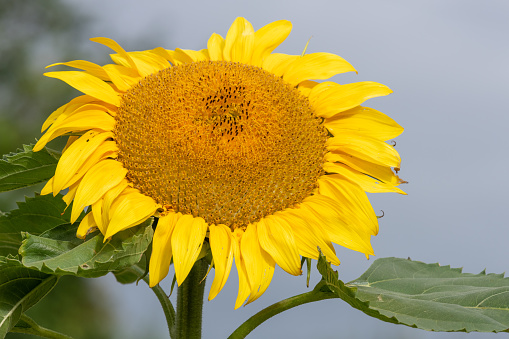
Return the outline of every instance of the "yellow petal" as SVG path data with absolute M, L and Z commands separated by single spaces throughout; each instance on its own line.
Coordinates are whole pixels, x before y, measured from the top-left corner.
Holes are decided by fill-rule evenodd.
M 228 32 L 225 39 L 225 45 L 223 55 L 224 60 L 229 61 L 245 63 L 248 63 L 251 59 L 254 43 L 254 30 L 250 22 L 241 17 L 235 19 Z
M 293 232 L 291 228 L 284 219 L 279 218 L 275 216 L 269 216 L 258 221 L 257 227 L 259 242 L 263 249 L 270 254 L 270 255 L 280 267 L 288 273 L 294 275 L 299 275 L 303 272 L 301 270 L 300 259 Z
M 233 257 L 232 236 L 230 228 L 224 225 L 220 224 L 218 225 L 209 225 L 209 240 L 214 262 L 215 274 L 213 282 L 209 293 L 208 300 L 212 300 L 221 290 L 225 284 L 230 273 L 233 261 Z
M 175 61 L 176 64 L 181 64 L 190 63 L 194 62 L 193 58 L 188 54 L 183 51 L 182 49 L 176 48 L 174 51 L 168 50 L 167 51 Z
M 92 212 L 91 212 L 94 218 L 94 220 L 98 228 L 103 235 L 106 234 L 106 226 L 108 225 L 103 224 L 103 212 L 102 208 L 103 204 L 103 198 L 98 199 L 95 203 L 91 204 L 91 208 Z
M 317 225 L 311 225 L 299 215 L 300 209 L 288 209 L 284 211 L 274 214 L 283 219 L 289 224 L 293 231 L 295 237 L 295 241 L 300 255 L 317 260 L 319 256 L 318 247 L 329 261 L 335 265 L 339 265 L 340 262 L 336 255 L 334 248 L 328 236 L 321 227 L 317 227 Z
M 329 162 L 339 162 L 357 171 L 370 176 L 382 182 L 396 186 L 402 183 L 405 183 L 405 181 L 399 178 L 393 171 L 390 167 L 376 164 L 370 161 L 367 161 L 339 151 L 333 151 L 335 152 L 330 152 L 325 155 L 325 160 Z
M 402 133 L 404 129 L 392 119 L 383 113 L 371 108 L 359 106 L 336 115 L 331 119 L 326 119 L 324 122 L 325 127 L 334 135 L 338 136 L 342 133 L 346 132 L 355 133 L 368 136 L 382 141 L 389 140 L 396 137 Z
M 48 66 L 46 68 L 52 67 L 58 65 L 63 65 L 83 70 L 92 75 L 104 81 L 109 81 L 110 79 L 108 75 L 101 66 L 91 62 L 84 60 L 74 60 L 74 61 L 59 63 L 55 63 Z
M 388 95 L 393 91 L 386 86 L 379 83 L 366 81 L 341 85 L 329 82 L 320 84 L 313 88 L 309 95 L 309 100 L 317 115 L 326 118 L 330 118 L 341 112 L 348 110 L 360 105 L 365 101 L 371 98 Z
M 118 149 L 116 142 L 112 141 L 105 141 L 91 154 L 89 158 L 84 159 L 77 172 L 73 173 L 72 177 L 64 184 L 64 188 L 74 185 L 77 181 L 81 180 L 86 173 L 95 165 L 102 160 L 111 159 L 117 157 Z
M 253 54 L 251 60 L 251 64 L 255 66 L 261 67 L 263 63 L 264 58 L 268 56 L 278 46 L 287 38 L 291 31 L 292 25 L 290 21 L 284 20 L 280 20 L 271 23 L 261 28 L 255 32 Z
M 79 132 L 92 129 L 96 129 L 104 131 L 112 131 L 115 124 L 115 118 L 103 111 L 96 110 L 92 111 L 86 111 L 73 114 L 66 118 L 59 123 L 54 123 L 48 130 L 39 140 L 34 147 L 34 151 L 39 151 L 50 141 L 60 136 L 70 132 Z
M 209 59 L 208 54 L 205 54 L 203 50 L 199 51 L 191 50 L 185 50 L 177 48 L 175 51 L 180 53 L 184 53 L 186 55 L 190 58 L 191 62 L 208 61 Z
M 53 186 L 54 177 L 48 180 L 48 181 L 42 189 L 40 193 L 41 195 L 45 195 L 49 194 L 53 192 L 52 188 Z M 54 194 L 58 194 L 58 192 Z
M 128 90 L 133 86 L 138 83 L 141 77 L 139 77 L 137 72 L 135 72 L 131 69 L 121 65 L 109 64 L 102 67 L 110 77 L 111 81 L 118 91 L 122 92 L 126 92 Z
M 239 287 L 238 294 L 236 300 L 234 309 L 238 308 L 242 305 L 249 295 L 251 290 L 248 277 L 244 259 L 242 254 L 241 247 L 241 241 L 244 234 L 243 230 L 239 228 L 236 228 L 233 233 L 232 245 L 234 254 L 235 262 L 239 278 Z
M 389 192 L 395 192 L 406 195 L 406 193 L 400 189 L 396 187 L 396 185 L 392 183 L 387 183 L 360 172 L 346 165 L 339 163 L 326 163 L 322 166 L 326 172 L 332 173 L 336 173 L 336 178 L 341 179 L 348 180 L 360 186 L 364 191 L 372 193 Z
M 107 113 L 113 117 L 116 113 L 109 108 L 113 106 L 100 101 L 99 102 L 95 102 L 83 103 L 76 105 L 74 110 L 70 110 L 66 109 L 66 111 L 61 114 L 53 123 L 53 126 L 49 130 L 56 128 L 56 126 L 60 124 L 75 115 L 79 113 L 92 112 L 103 112 Z
M 192 58 L 181 50 L 177 49 L 176 51 L 171 50 L 167 50 L 160 47 L 153 49 L 152 52 L 157 54 L 163 57 L 169 61 L 172 64 L 176 66 L 181 64 L 193 62 Z
M 367 136 L 363 136 L 353 133 L 345 132 L 337 136 L 328 139 L 326 143 L 327 149 L 330 151 L 336 151 L 351 155 L 360 159 L 384 166 L 400 168 L 401 160 L 400 156 L 393 146 L 388 144 L 385 142 Z
M 86 236 L 97 229 L 97 225 L 96 225 L 93 217 L 91 212 L 90 212 L 83 218 L 78 227 L 76 236 L 80 239 L 85 239 Z
M 137 189 L 127 187 L 122 194 L 115 199 L 111 205 L 110 212 L 110 221 L 106 231 L 105 240 L 117 233 L 126 229 L 140 224 L 153 215 L 159 206 L 153 199 L 140 193 Z
M 271 281 L 274 272 L 275 264 L 274 260 L 260 245 L 258 237 L 257 224 L 249 224 L 241 240 L 241 246 L 242 256 L 244 260 L 247 275 L 251 289 L 249 298 L 247 304 L 255 300 L 264 293 Z
M 153 287 L 165 278 L 168 274 L 172 256 L 172 251 L 171 238 L 176 224 L 178 220 L 182 215 L 181 213 L 171 213 L 166 216 L 162 217 L 158 220 L 157 226 L 153 236 L 152 245 L 152 251 L 150 259 L 149 268 L 150 275 L 149 276 L 149 286 Z
M 62 199 L 66 204 L 67 205 L 66 209 L 67 209 L 74 198 L 76 194 L 78 188 L 81 181 L 77 181 L 77 182 L 70 186 L 67 194 L 64 195 Z
M 207 43 L 207 48 L 209 52 L 210 58 L 210 60 L 215 61 L 222 61 L 223 59 L 223 51 L 225 44 L 225 42 L 223 38 L 218 34 L 214 33 L 209 39 Z
M 376 235 L 378 232 L 378 220 L 366 194 L 359 186 L 354 184 L 347 180 L 339 180 L 336 178 L 331 178 L 328 176 L 322 176 L 318 181 L 320 194 L 330 197 L 340 203 L 343 208 L 342 213 L 349 216 L 351 224 L 358 225 L 363 228 L 367 228 L 372 235 Z
M 93 101 L 97 99 L 87 95 L 83 95 L 77 97 L 73 99 L 68 103 L 60 107 L 51 114 L 42 125 L 41 132 L 47 129 L 50 125 L 54 123 L 57 118 L 61 115 L 65 113 L 69 113 L 75 111 L 79 107 L 86 103 L 91 103 L 89 102 Z
M 176 278 L 179 286 L 183 283 L 193 266 L 200 253 L 207 230 L 207 223 L 200 217 L 195 218 L 190 215 L 183 215 L 177 222 L 171 238 L 171 244 L 174 257 L 173 261 L 174 263 Z
M 114 58 L 115 54 L 111 56 L 113 61 L 127 67 L 129 67 L 137 71 L 137 67 L 135 63 L 130 56 L 118 43 L 111 39 L 102 37 L 90 38 L 91 41 L 99 43 L 108 47 L 118 53 L 118 57 Z
M 77 140 L 79 139 L 79 136 L 69 136 L 69 138 L 67 140 L 66 144 L 63 149 L 62 152 L 63 153 Z
M 327 79 L 337 74 L 348 72 L 355 71 L 352 65 L 342 58 L 334 54 L 328 53 L 314 53 L 310 54 L 307 54 L 295 60 L 288 68 L 284 75 L 283 79 L 293 85 L 296 85 L 306 80 L 318 80 Z
M 151 50 L 151 52 L 162 57 L 168 61 L 172 64 L 175 65 L 173 62 L 173 59 L 166 49 L 165 49 L 161 47 L 157 47 L 157 48 Z
M 309 222 L 320 222 L 325 231 L 327 232 L 333 242 L 350 249 L 372 255 L 374 254 L 370 241 L 371 234 L 362 229 L 358 229 L 355 225 L 351 225 L 345 220 L 345 216 L 342 212 L 341 205 L 330 198 L 319 194 L 316 194 L 305 199 L 299 207 L 311 213 L 301 215 Z
M 203 54 L 204 58 L 203 60 L 210 60 L 210 55 L 208 51 L 208 49 L 202 49 L 199 51 L 197 52 Z
M 100 198 L 110 189 L 120 183 L 127 173 L 127 170 L 123 167 L 121 163 L 115 160 L 104 160 L 92 167 L 83 178 L 78 188 L 74 202 L 71 215 L 71 222 L 74 222 L 85 207 L 94 203 Z
M 74 88 L 86 94 L 116 106 L 120 106 L 120 98 L 110 85 L 90 74 L 79 71 L 62 71 L 58 72 L 48 72 L 43 74 L 46 76 L 59 79 L 65 82 Z
M 66 187 L 65 184 L 67 184 L 83 164 L 98 147 L 107 139 L 113 137 L 113 132 L 101 132 L 93 130 L 85 133 L 64 152 L 59 160 L 55 173 L 55 178 L 53 184 L 53 191 L 60 191 Z
M 126 179 L 123 179 L 118 185 L 112 188 L 106 192 L 102 199 L 102 220 L 101 222 L 104 232 L 103 234 L 106 234 L 107 228 L 110 222 L 110 218 L 113 214 L 111 211 L 111 205 L 120 194 L 123 193 L 128 186 L 128 183 Z
M 320 83 L 313 81 L 307 80 L 302 82 L 298 85 L 299 92 L 300 91 L 304 96 L 308 97 L 311 91 L 315 86 L 319 84 Z
M 161 70 L 167 68 L 171 66 L 167 60 L 161 56 L 150 51 L 142 51 L 140 52 L 128 52 L 129 55 L 135 63 L 139 72 L 140 76 L 145 77 L 151 74 L 156 73 Z
M 263 64 L 262 68 L 267 71 L 279 77 L 283 76 L 286 71 L 291 63 L 301 56 L 282 54 L 278 53 L 274 53 L 269 55 L 263 60 Z

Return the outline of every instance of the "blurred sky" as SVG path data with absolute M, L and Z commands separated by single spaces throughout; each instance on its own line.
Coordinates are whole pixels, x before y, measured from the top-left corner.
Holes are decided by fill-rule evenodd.
M 404 134 L 397 138 L 397 149 L 403 158 L 400 176 L 410 183 L 402 187 L 409 195 L 385 194 L 369 195 L 377 214 L 386 213 L 380 221 L 380 233 L 372 242 L 377 257 L 394 256 L 464 268 L 464 272 L 477 273 L 485 268 L 490 272 L 503 273 L 509 266 L 506 253 L 509 231 L 507 218 L 509 153 L 509 111 L 507 107 L 509 68 L 509 2 L 505 0 L 477 1 L 460 0 L 368 1 L 259 1 L 65 0 L 92 20 L 84 35 L 88 37 L 105 36 L 114 39 L 129 51 L 158 47 L 198 49 L 205 48 L 207 40 L 214 31 L 224 36 L 236 16 L 244 16 L 257 28 L 276 20 L 287 19 L 293 22 L 292 35 L 275 51 L 299 55 L 311 36 L 308 52 L 331 52 L 342 56 L 355 66 L 359 73 L 336 76 L 334 80 L 341 83 L 371 80 L 386 84 L 395 91 L 392 95 L 371 100 L 364 104 L 388 114 L 406 128 Z M 461 338 L 463 333 L 434 333 L 383 323 L 351 308 L 340 300 L 329 300 L 299 307 L 276 316 L 254 331 L 248 338 Z M 204 338 L 225 338 L 246 319 L 263 308 L 279 300 L 307 291 L 305 277 L 292 277 L 278 268 L 269 289 L 259 300 L 238 310 L 233 310 L 238 285 L 235 270 L 218 298 L 204 305 Z M 145 284 L 122 286 L 115 283 L 112 275 L 94 281 L 111 294 L 106 306 L 117 309 L 118 338 L 140 338 L 148 327 L 155 338 L 167 336 L 164 317 L 155 297 Z M 345 282 L 357 278 L 375 260 L 366 261 L 364 255 L 337 247 L 341 264 L 338 268 L 340 276 Z M 106 48 L 91 42 L 84 43 L 96 53 L 111 53 Z M 495 335 L 473 333 L 468 338 L 490 338 Z M 318 283 L 319 275 L 314 267 L 311 285 Z M 161 285 L 169 291 L 171 280 L 166 278 Z M 47 63 L 66 61 L 53 55 Z M 90 61 L 105 62 L 104 58 Z

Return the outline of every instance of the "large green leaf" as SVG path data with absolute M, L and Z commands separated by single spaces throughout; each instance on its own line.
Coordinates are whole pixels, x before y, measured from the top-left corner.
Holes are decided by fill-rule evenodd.
M 84 277 L 98 277 L 113 271 L 117 271 L 138 263 L 152 240 L 153 231 L 151 225 L 152 220 L 148 219 L 147 221 L 138 226 L 130 228 L 117 234 L 105 242 L 102 234 L 95 232 L 87 236 L 86 241 L 76 238 L 76 227 L 68 224 L 58 226 L 38 236 L 26 233 L 19 251 L 22 257 L 22 261 L 25 266 L 39 270 L 46 273 L 62 275 L 74 275 Z
M 347 285 L 358 288 L 355 297 L 363 301 L 368 301 L 370 309 L 376 310 L 386 317 L 393 317 L 401 323 L 411 326 L 433 331 L 467 331 L 492 332 L 509 331 L 509 278 L 504 278 L 503 274 L 474 274 L 462 273 L 461 269 L 396 258 L 384 258 L 376 260 L 370 268 L 359 278 Z
M 26 202 L 18 202 L 18 208 L 0 216 L 0 255 L 4 256 L 17 254 L 22 241 L 21 232 L 27 232 L 33 235 L 39 235 L 44 232 L 57 226 L 69 223 L 71 208 L 64 211 L 66 205 L 60 194 L 55 197 L 51 195 L 41 196 L 37 195 L 33 198 L 26 198 Z
M 23 267 L 19 261 L 10 258 L 0 257 L 0 338 L 4 338 L 7 333 L 16 325 L 22 314 L 46 295 L 57 283 L 58 277 L 54 275 L 50 275 Z
M 333 271 L 322 256 L 317 266 L 324 279 L 318 286 L 323 293 L 328 290 L 346 301 L 352 306 L 375 318 L 385 321 L 432 331 L 496 332 L 509 331 L 509 279 L 499 274 L 474 274 L 462 273 L 461 269 L 396 258 L 384 258 L 376 260 L 368 270 L 359 278 L 347 284 L 337 279 L 337 272 Z
M 4 155 L 0 162 L 0 192 L 7 191 L 29 186 L 48 180 L 54 175 L 57 163 L 61 153 L 45 148 L 37 152 L 32 152 L 33 145 L 23 145 L 23 150 L 18 150 L 18 152 Z

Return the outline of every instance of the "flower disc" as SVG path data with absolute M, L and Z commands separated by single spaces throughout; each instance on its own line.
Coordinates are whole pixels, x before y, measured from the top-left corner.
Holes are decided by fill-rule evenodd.
M 146 77 L 124 94 L 116 118 L 115 134 L 119 150 L 119 159 L 128 171 L 127 178 L 140 191 L 168 209 L 202 218 L 209 224 L 225 224 L 233 228 L 245 226 L 275 212 L 299 203 L 317 187 L 317 180 L 324 172 L 323 167 L 327 134 L 321 119 L 314 114 L 307 98 L 279 77 L 258 67 L 239 63 L 222 61 L 203 61 L 168 68 Z

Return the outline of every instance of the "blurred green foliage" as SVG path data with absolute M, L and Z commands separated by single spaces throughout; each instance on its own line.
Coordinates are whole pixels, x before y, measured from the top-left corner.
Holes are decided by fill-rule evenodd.
M 111 325 L 111 316 L 107 307 L 104 307 L 105 296 L 101 294 L 100 290 L 90 288 L 91 286 L 86 279 L 69 276 L 64 276 L 60 280 L 55 288 L 43 299 L 28 311 L 27 315 L 37 322 L 41 326 L 69 335 L 75 339 L 108 339 L 113 337 Z M 8 333 L 5 339 L 11 339 L 34 338 L 33 336 L 17 333 Z
M 39 1 L 35 0 L 1 0 L 0 5 L 0 154 L 12 153 L 23 144 L 33 143 L 41 134 L 40 127 L 48 115 L 75 95 L 75 91 L 64 83 L 45 78 L 42 74 L 48 64 L 70 59 L 77 54 L 87 56 L 78 43 L 87 40 L 80 38 L 88 20 L 76 13 L 68 6 L 58 0 Z M 34 188 L 0 195 L 0 210 L 6 211 L 16 207 L 14 201 L 24 201 L 23 195 L 32 195 Z M 40 184 L 35 190 L 40 190 Z
M 45 66 L 50 62 L 54 62 L 55 56 L 66 59 L 76 48 L 76 37 L 83 26 L 84 19 L 77 16 L 56 0 L 38 1 L 31 0 L 27 1 L 3 0 L 0 5 L 0 152 L 5 153 L 14 150 L 15 145 L 34 141 L 34 136 L 40 135 L 40 126 L 47 115 L 71 96 L 73 90 L 64 84 L 52 81 L 46 81 L 42 75 Z
M 88 54 L 77 42 L 86 41 L 81 35 L 89 21 L 60 0 L 1 0 L 0 5 L 0 154 L 12 153 L 23 144 L 31 144 L 41 135 L 40 127 L 47 116 L 54 110 L 75 96 L 75 90 L 63 83 L 47 79 L 42 76 L 45 66 L 54 62 L 75 59 L 77 54 L 85 58 Z M 85 279 L 70 277 L 63 277 L 55 289 L 44 299 L 26 313 L 40 325 L 78 338 L 112 338 L 111 316 L 104 304 L 106 297 L 92 287 Z M 40 191 L 40 186 L 0 194 L 0 210 L 7 211 L 17 207 L 14 201 L 24 201 L 23 195 L 33 196 L 34 189 Z M 11 333 L 6 338 L 26 338 L 26 335 Z

